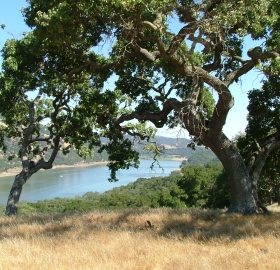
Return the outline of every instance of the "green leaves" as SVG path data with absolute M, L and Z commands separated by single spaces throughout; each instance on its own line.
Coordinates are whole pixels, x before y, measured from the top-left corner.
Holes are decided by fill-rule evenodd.
M 160 111 L 159 107 L 155 100 L 151 97 L 146 98 L 148 99 L 142 99 L 139 103 L 135 109 L 135 112 L 140 113 L 140 114 L 146 112 L 153 112 L 155 113 Z
M 133 151 L 133 146 L 131 141 L 128 139 L 118 138 L 120 139 L 114 139 L 110 141 L 105 145 L 103 145 L 100 149 L 101 151 L 105 149 L 108 154 L 108 157 L 111 162 L 107 165 L 111 171 L 109 181 L 115 181 L 119 180 L 116 177 L 116 172 L 120 169 L 129 169 L 129 167 L 134 166 L 132 167 L 138 168 L 139 162 L 139 153 L 134 150 Z
M 124 138 L 126 132 L 141 138 L 152 136 L 155 131 L 142 123 L 130 122 L 133 118 L 151 120 L 155 123 L 172 127 L 189 123 L 202 123 L 200 127 L 191 128 L 206 133 L 193 135 L 205 139 L 212 131 L 207 122 L 218 123 L 215 129 L 221 131 L 230 107 L 231 98 L 226 98 L 221 91 L 226 90 L 228 85 L 257 65 L 264 66 L 263 71 L 278 75 L 279 65 L 277 57 L 272 61 L 267 61 L 272 55 L 277 56 L 279 39 L 279 17 L 277 13 L 278 1 L 186 1 L 164 0 L 155 1 L 141 0 L 110 1 L 106 0 L 89 1 L 57 0 L 44 1 L 30 0 L 27 8 L 23 11 L 27 24 L 34 29 L 20 40 L 8 40 L 3 49 L 3 72 L 0 78 L 0 113 L 8 126 L 7 136 L 23 138 L 20 143 L 25 147 L 39 141 L 38 145 L 51 144 L 57 149 L 61 141 L 66 140 L 69 145 L 65 152 L 74 146 L 83 158 L 90 154 L 94 145 L 107 152 L 111 161 L 109 167 L 112 171 L 111 180 L 116 178 L 116 169 L 137 166 L 138 156 L 132 147 L 132 142 Z M 278 78 L 265 83 L 262 91 L 253 91 L 250 97 L 252 101 L 249 106 L 251 122 L 248 132 L 255 133 L 257 123 L 261 126 L 262 134 L 268 134 L 271 128 L 278 129 L 278 98 L 277 94 Z M 254 39 L 263 38 L 267 40 L 259 55 L 268 54 L 255 61 L 242 59 L 244 39 L 244 35 L 251 35 Z M 200 76 L 202 86 L 197 93 L 192 94 L 192 84 L 194 76 Z M 219 107 L 213 121 L 213 112 L 215 104 L 211 90 L 219 93 Z M 41 123 L 48 125 L 48 132 L 44 133 L 41 129 Z M 187 119 L 188 110 L 193 110 L 193 119 Z M 101 144 L 101 137 L 109 138 L 105 145 Z M 270 49 L 276 50 L 273 55 L 268 53 Z M 205 88 L 207 83 L 212 89 Z
M 178 182 L 178 187 L 185 192 L 186 196 L 180 196 L 181 200 L 185 202 L 187 206 L 202 207 L 223 207 L 229 204 L 229 187 L 226 176 L 224 172 L 221 164 L 209 164 L 205 167 L 199 166 L 184 166 L 182 169 L 183 176 Z M 180 194 L 180 190 L 177 190 L 177 193 Z
M 249 123 L 247 129 L 248 135 L 253 137 L 257 139 L 264 138 L 270 134 L 274 130 L 280 131 L 279 117 L 280 109 L 280 93 L 279 89 L 280 83 L 278 76 L 272 76 L 263 82 L 263 87 L 259 90 L 255 89 L 249 92 L 248 96 L 249 100 L 248 112 L 249 110 L 248 119 Z M 258 132 L 261 130 L 263 132 Z
M 0 126 L 0 148 L 4 151 L 2 152 L 6 153 L 7 147 L 6 147 L 4 139 L 5 139 L 6 128 L 1 121 Z

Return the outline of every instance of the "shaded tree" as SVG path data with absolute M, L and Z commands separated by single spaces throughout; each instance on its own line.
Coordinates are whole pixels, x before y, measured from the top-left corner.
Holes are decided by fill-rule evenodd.
M 261 202 L 258 195 L 259 178 L 263 179 L 261 185 L 263 190 L 269 190 L 272 188 L 274 194 L 278 194 L 279 181 L 277 176 L 278 172 L 279 164 L 280 134 L 279 115 L 280 103 L 279 80 L 278 76 L 268 76 L 266 80 L 263 81 L 263 87 L 260 89 L 255 89 L 249 92 L 248 121 L 248 125 L 246 129 L 246 134 L 237 137 L 237 145 L 245 161 L 252 180 L 253 193 L 259 207 L 263 209 L 263 211 L 268 212 L 265 206 Z
M 23 186 L 32 175 L 41 169 L 51 169 L 59 151 L 67 154 L 72 148 L 76 149 L 78 154 L 84 158 L 93 154 L 92 149 L 98 147 L 99 152 L 106 151 L 110 159 L 117 162 L 109 165 L 112 170 L 112 178 L 114 178 L 116 168 L 125 168 L 129 165 L 138 166 L 138 153 L 131 150 L 131 141 L 116 134 L 111 130 L 110 123 L 104 124 L 104 116 L 107 112 L 114 116 L 118 109 L 117 105 L 114 101 L 116 98 L 115 94 L 105 90 L 101 91 L 102 81 L 110 76 L 110 70 L 105 70 L 97 74 L 95 78 L 90 78 L 88 74 L 83 73 L 78 76 L 69 76 L 69 70 L 75 68 L 78 63 L 70 59 L 72 53 L 65 49 L 60 55 L 45 52 L 31 33 L 20 40 L 8 40 L 3 49 L 3 72 L 0 77 L 1 99 L 1 110 L 3 125 L 0 126 L 1 136 L 1 145 L 4 151 L 6 150 L 4 138 L 14 138 L 19 139 L 18 146 L 19 152 L 13 154 L 9 158 L 20 158 L 22 166 L 22 170 L 15 178 L 7 203 L 6 215 L 17 214 L 17 206 Z M 108 137 L 107 143 L 101 142 L 101 137 Z M 106 60 L 100 58 L 101 62 Z
M 131 145 L 123 141 L 123 134 L 137 135 L 146 133 L 143 122 L 150 121 L 155 127 L 160 128 L 166 125 L 172 128 L 178 125 L 186 129 L 195 141 L 208 147 L 213 151 L 222 163 L 228 176 L 231 190 L 231 203 L 227 212 L 252 213 L 256 212 L 256 205 L 251 182 L 251 177 L 239 152 L 223 132 L 228 113 L 234 104 L 233 94 L 228 88 L 252 69 L 262 66 L 262 73 L 277 72 L 279 64 L 278 31 L 271 31 L 278 28 L 278 1 L 230 1 L 226 0 L 176 1 L 171 0 L 149 1 L 120 0 L 110 2 L 105 0 L 91 1 L 54 0 L 46 2 L 30 0 L 28 6 L 24 11 L 26 22 L 31 28 L 37 45 L 41 46 L 47 61 L 51 55 L 55 61 L 47 67 L 55 72 L 60 67 L 66 66 L 65 77 L 73 79 L 82 76 L 90 76 L 90 80 L 97 80 L 101 88 L 108 77 L 100 75 L 109 70 L 117 75 L 116 88 L 106 93 L 117 99 L 107 100 L 110 109 L 117 102 L 118 110 L 114 113 L 109 109 L 103 111 L 99 119 L 100 127 L 110 132 L 106 133 L 113 142 L 110 147 L 100 149 L 110 151 L 109 158 L 118 162 L 109 163 L 113 171 L 121 167 L 127 168 L 132 163 L 120 161 L 122 157 L 137 158 L 131 151 Z M 267 41 L 262 46 L 250 49 L 247 53 L 248 58 L 244 58 L 243 47 L 245 35 L 249 35 L 254 39 L 265 37 Z M 106 58 L 98 54 L 98 46 L 105 46 L 109 52 Z M 217 102 L 212 106 L 212 91 L 218 94 Z M 120 141 L 125 151 L 118 149 Z M 137 119 L 141 125 L 129 121 Z
M 276 202 L 280 205 L 280 187 L 279 166 L 279 149 L 269 156 L 263 169 L 260 175 L 260 177 L 258 183 L 258 194 L 262 202 L 269 204 Z

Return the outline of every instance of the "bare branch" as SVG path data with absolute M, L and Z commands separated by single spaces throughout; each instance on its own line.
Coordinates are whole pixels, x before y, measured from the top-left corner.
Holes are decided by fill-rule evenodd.
M 190 23 L 182 28 L 181 29 L 178 33 L 179 34 L 175 35 L 167 51 L 168 54 L 173 55 L 179 48 L 186 37 L 186 36 L 190 34 L 194 34 L 198 28 L 198 24 L 195 22 L 191 23 Z
M 247 73 L 252 69 L 256 66 L 255 65 L 253 61 L 251 60 L 249 61 L 248 61 L 242 66 L 238 69 L 230 73 L 226 78 L 225 82 L 224 82 L 226 86 L 228 86 L 243 75 Z
M 170 98 L 165 102 L 161 111 L 161 112 L 156 113 L 146 112 L 142 114 L 141 114 L 134 112 L 130 114 L 122 114 L 119 118 L 114 121 L 115 126 L 120 126 L 121 123 L 135 119 L 139 120 L 140 121 L 146 121 L 148 120 L 152 122 L 155 126 L 159 128 L 164 126 L 165 122 L 166 124 L 167 117 L 172 110 L 180 111 L 183 106 L 184 106 L 183 103 L 174 98 Z
M 34 100 L 34 103 L 37 103 L 42 97 L 43 93 L 43 89 L 41 88 L 38 93 Z

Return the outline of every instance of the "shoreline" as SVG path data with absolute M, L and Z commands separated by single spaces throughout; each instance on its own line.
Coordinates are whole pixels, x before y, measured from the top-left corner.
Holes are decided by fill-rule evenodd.
M 101 161 L 99 162 L 87 162 L 89 163 L 80 162 L 75 164 L 67 165 L 66 164 L 62 165 L 55 165 L 50 169 L 49 170 L 61 168 L 66 168 L 81 167 L 98 166 L 103 165 L 107 165 L 108 162 L 106 161 Z M 17 167 L 9 169 L 5 172 L 0 172 L 0 178 L 3 177 L 12 176 L 16 176 L 21 171 L 21 167 Z
M 107 165 L 108 161 L 100 161 L 96 162 L 81 162 L 69 165 L 55 165 L 50 169 L 49 170 L 53 169 L 64 168 L 84 167 L 94 166 Z M 9 169 L 5 172 L 0 172 L 0 177 L 15 176 L 21 171 L 21 167 L 16 167 Z M 175 157 L 170 159 L 170 160 L 175 161 L 182 161 L 186 159 L 187 158 L 179 158 Z M 160 159 L 159 160 L 160 162 Z

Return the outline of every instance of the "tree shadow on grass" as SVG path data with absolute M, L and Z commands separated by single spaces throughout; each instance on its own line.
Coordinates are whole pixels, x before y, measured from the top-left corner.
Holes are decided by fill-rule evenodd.
M 259 236 L 264 237 L 270 235 L 276 237 L 280 237 L 280 213 L 275 212 L 270 215 L 255 215 L 247 216 L 236 214 L 226 215 L 224 211 L 218 210 L 184 209 L 177 209 L 160 208 L 156 209 L 139 209 L 104 211 L 93 211 L 86 213 L 48 214 L 32 215 L 21 215 L 14 217 L 0 217 L 0 240 L 15 238 L 22 238 L 27 239 L 35 237 L 66 237 L 72 234 L 78 239 L 85 239 L 89 234 L 107 231 L 130 232 L 132 236 L 134 232 L 148 234 L 153 237 L 160 237 L 177 240 L 185 240 L 189 239 L 193 241 L 205 242 L 214 240 L 223 239 L 223 242 L 229 242 L 236 241 L 242 238 L 255 237 Z
M 205 241 L 216 240 L 221 238 L 229 242 L 238 240 L 242 238 L 272 235 L 276 237 L 280 237 L 280 213 L 275 212 L 268 215 L 257 214 L 248 216 L 239 214 L 225 214 L 225 211 L 217 210 L 185 209 L 166 209 L 162 209 L 139 210 L 136 212 L 133 210 L 127 211 L 121 214 L 115 221 L 115 227 L 123 230 L 140 231 L 146 230 L 151 232 L 151 234 L 157 237 L 159 236 L 178 240 L 191 239 L 195 241 Z M 124 226 L 124 224 L 128 224 L 128 226 Z

